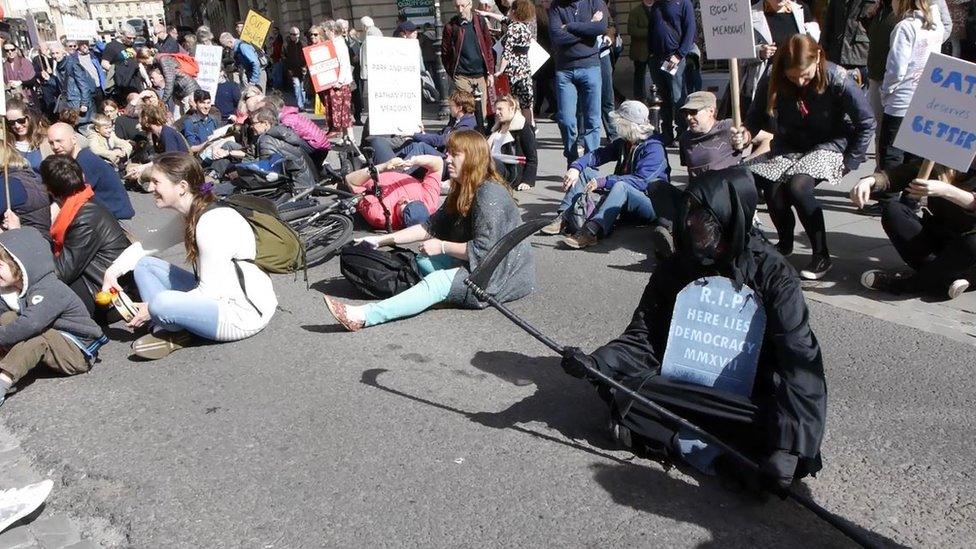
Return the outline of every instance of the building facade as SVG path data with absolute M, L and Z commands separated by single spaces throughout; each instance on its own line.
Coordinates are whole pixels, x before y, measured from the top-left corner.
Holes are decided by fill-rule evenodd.
M 90 11 L 90 19 L 95 20 L 97 24 L 99 34 L 103 40 L 107 40 L 114 36 L 121 24 L 131 20 L 143 21 L 151 34 L 153 24 L 166 22 L 164 15 L 164 5 L 162 0 L 88 0 L 88 7 Z

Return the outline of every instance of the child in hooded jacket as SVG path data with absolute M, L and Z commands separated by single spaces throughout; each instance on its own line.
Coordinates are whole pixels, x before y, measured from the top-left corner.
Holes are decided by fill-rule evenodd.
M 32 369 L 41 363 L 62 374 L 73 375 L 87 372 L 97 357 L 98 349 L 108 341 L 77 295 L 57 277 L 49 244 L 36 228 L 24 227 L 3 232 L 0 236 L 0 312 L 0 388 L 0 405 L 10 389 Z

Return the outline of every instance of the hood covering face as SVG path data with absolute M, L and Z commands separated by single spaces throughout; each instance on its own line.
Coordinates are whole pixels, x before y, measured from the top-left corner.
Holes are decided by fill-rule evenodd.
M 716 270 L 732 279 L 737 287 L 741 287 L 754 269 L 752 257 L 748 250 L 758 197 L 751 172 L 741 166 L 705 173 L 687 187 L 675 227 L 675 241 L 682 263 L 691 274 Z
M 37 229 L 30 227 L 25 227 L 0 233 L 0 244 L 17 262 L 23 274 L 23 289 L 18 297 L 26 295 L 30 284 L 39 280 L 55 271 L 53 255 L 49 244 Z

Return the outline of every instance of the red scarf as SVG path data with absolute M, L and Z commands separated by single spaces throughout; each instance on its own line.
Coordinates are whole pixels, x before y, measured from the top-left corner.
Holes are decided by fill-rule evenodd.
M 85 185 L 83 189 L 67 198 L 62 205 L 57 217 L 51 226 L 50 233 L 54 242 L 54 255 L 59 256 L 62 250 L 67 230 L 81 208 L 85 204 L 94 196 L 94 192 L 90 185 Z

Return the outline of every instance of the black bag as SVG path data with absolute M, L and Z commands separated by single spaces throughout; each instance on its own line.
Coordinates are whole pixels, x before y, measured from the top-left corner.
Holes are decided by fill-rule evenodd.
M 390 251 L 376 249 L 365 243 L 345 247 L 340 253 L 340 272 L 353 286 L 368 296 L 379 299 L 384 299 L 398 294 L 421 282 L 422 277 L 417 266 L 415 253 L 406 249 L 395 247 Z

